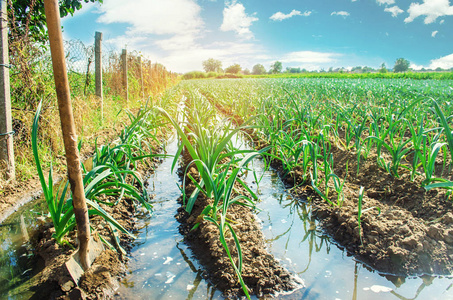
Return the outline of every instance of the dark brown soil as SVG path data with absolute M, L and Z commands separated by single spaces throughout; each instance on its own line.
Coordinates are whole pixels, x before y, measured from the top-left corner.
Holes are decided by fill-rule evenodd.
M 125 275 L 125 264 L 127 261 L 127 257 L 122 255 L 118 252 L 110 250 L 104 250 L 96 259 L 91 266 L 80 279 L 77 287 L 72 278 L 65 264 L 74 253 L 77 246 L 76 237 L 76 231 L 65 237 L 69 245 L 58 245 L 52 237 L 54 230 L 52 223 L 45 223 L 39 230 L 34 242 L 36 244 L 35 249 L 38 259 L 42 260 L 43 268 L 35 277 L 32 285 L 35 292 L 33 299 L 67 299 L 68 296 L 71 299 L 111 299 L 117 288 L 119 279 Z M 104 209 L 108 211 L 121 225 L 130 231 L 134 231 L 135 225 L 134 218 L 130 218 L 134 212 L 134 205 L 129 201 L 122 201 L 114 208 L 105 206 Z M 106 225 L 99 216 L 90 220 L 91 226 L 96 229 L 93 233 L 93 238 L 98 240 L 97 233 L 101 234 L 113 244 L 106 229 Z M 120 244 L 124 249 L 128 250 L 132 241 L 126 235 L 122 235 Z
M 41 270 L 31 279 L 31 285 L 34 292 L 32 299 L 112 299 L 118 286 L 119 280 L 125 275 L 128 258 L 119 252 L 106 249 L 100 254 L 81 278 L 77 286 L 74 282 L 65 264 L 74 253 L 77 246 L 76 231 L 72 232 L 65 236 L 66 245 L 58 245 L 52 235 L 55 231 L 52 223 L 49 218 L 47 222 L 43 223 L 32 236 L 31 242 Z M 16 183 L 16 186 L 9 185 L 0 199 L 0 203 L 3 203 L 4 207 L 18 207 L 34 198 L 38 197 L 41 193 L 39 180 L 34 179 L 30 182 L 24 183 Z M 127 199 L 122 199 L 115 207 L 99 204 L 106 211 L 127 230 L 133 233 L 137 228 L 135 213 L 136 205 Z M 94 230 L 91 235 L 98 241 L 98 234 L 102 235 L 110 244 L 116 245 L 109 228 L 100 216 L 91 216 L 90 225 Z M 154 169 L 158 163 L 157 158 L 138 165 L 138 169 L 142 176 Z M 120 246 L 127 252 L 130 250 L 133 240 L 124 234 L 120 233 Z
M 263 235 L 259 223 L 255 220 L 255 215 L 251 209 L 240 205 L 231 205 L 227 216 L 241 244 L 243 263 L 242 276 L 250 294 L 265 297 L 279 292 L 292 291 L 302 286 L 302 281 L 297 279 L 281 266 L 265 248 Z M 236 274 L 219 238 L 219 230 L 216 225 L 199 217 L 205 207 L 214 201 L 200 194 L 190 215 L 181 206 L 176 217 L 181 224 L 180 231 L 184 236 L 186 242 L 207 272 L 208 280 L 228 298 L 237 298 L 244 295 Z M 227 240 L 229 249 L 237 265 L 237 253 L 232 236 L 228 231 Z M 192 183 L 186 186 L 186 193 L 191 193 L 195 187 Z M 192 167 L 189 171 L 193 177 L 197 179 L 197 170 Z M 200 222 L 200 226 L 196 230 L 191 230 L 195 224 Z M 185 160 L 190 162 L 190 157 L 185 154 Z M 292 294 L 297 298 L 297 291 Z
M 376 155 L 370 155 L 367 160 L 362 159 L 358 176 L 356 175 L 357 165 L 356 154 L 337 147 L 332 147 L 335 165 L 335 173 L 342 179 L 346 177 L 346 182 L 344 190 L 345 199 L 340 208 L 329 204 L 316 194 L 311 187 L 303 184 L 292 191 L 302 199 L 309 199 L 313 206 L 313 211 L 329 234 L 333 236 L 338 244 L 344 247 L 362 261 L 380 272 L 402 275 L 437 274 L 450 274 L 453 270 L 453 205 L 444 192 L 436 190 L 427 191 L 420 187 L 420 179 L 412 182 L 407 171 L 401 169 L 401 178 L 396 178 L 377 166 Z M 373 207 L 380 207 L 381 213 L 375 208 L 363 213 L 361 220 L 361 231 L 358 225 L 358 209 L 359 189 L 364 186 L 363 210 Z M 283 179 L 289 187 L 302 182 L 302 176 L 301 171 L 296 169 L 293 173 Z M 281 163 L 275 162 L 274 165 L 283 175 Z M 336 201 L 335 195 L 330 199 Z

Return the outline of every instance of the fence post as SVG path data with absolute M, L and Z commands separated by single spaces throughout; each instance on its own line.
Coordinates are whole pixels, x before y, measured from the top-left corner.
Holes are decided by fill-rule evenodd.
M 121 57 L 123 68 L 123 84 L 125 92 L 125 96 L 126 104 L 128 101 L 128 76 L 127 55 L 127 50 L 123 48 Z
M 154 84 L 153 77 L 152 68 L 152 64 L 151 59 L 148 63 L 150 64 L 148 65 L 149 71 L 149 82 L 148 86 L 150 95 L 153 95 L 154 94 L 153 89 L 153 82 Z
M 143 99 L 145 98 L 144 93 L 144 84 L 143 77 L 142 62 L 142 58 L 140 55 L 138 58 L 139 71 L 140 79 L 141 90 L 142 98 Z
M 6 164 L 6 168 L 2 167 L 3 171 L 0 176 L 5 178 L 7 180 L 15 180 L 15 165 L 13 143 L 13 133 L 12 126 L 11 105 L 9 67 L 8 44 L 8 33 L 7 10 L 7 0 L 0 0 L 0 47 L 0 125 L 0 165 L 4 163 Z
M 102 75 L 103 77 L 102 68 L 102 32 L 96 32 L 95 35 L 95 77 L 96 95 L 99 99 L 100 103 L 101 118 L 101 122 L 103 119 L 103 96 Z

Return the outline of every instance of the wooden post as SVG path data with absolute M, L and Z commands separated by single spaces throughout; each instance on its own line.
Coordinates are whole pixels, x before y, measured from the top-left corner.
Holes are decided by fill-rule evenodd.
M 123 83 L 126 103 L 128 103 L 128 76 L 127 55 L 127 50 L 123 48 L 121 57 L 123 68 Z
M 100 32 L 96 32 L 95 35 L 95 79 L 96 91 L 96 95 L 99 99 L 100 102 L 101 120 L 103 120 L 103 92 L 102 79 L 103 75 L 102 70 L 102 33 Z
M 163 73 L 163 78 L 165 90 L 167 87 L 167 70 L 164 68 L 162 69 Z
M 142 62 L 142 58 L 140 55 L 138 58 L 138 63 L 140 78 L 141 91 L 142 99 L 144 99 L 145 98 L 144 93 L 144 84 L 143 77 Z
M 153 77 L 152 68 L 152 63 L 150 59 L 149 63 L 149 67 L 148 65 L 149 71 L 149 82 L 148 84 L 149 94 L 152 95 L 154 94 L 153 89 L 153 79 L 152 75 Z
M 0 0 L 0 21 L 1 25 L 0 32 L 0 107 L 0 165 L 2 166 L 0 176 L 5 178 L 7 180 L 15 180 L 15 165 L 13 143 L 13 135 L 11 109 L 10 83 L 9 70 L 8 41 L 7 0 Z
M 73 197 L 73 205 L 77 226 L 77 232 L 79 243 L 79 254 L 81 266 L 85 271 L 91 265 L 88 257 L 90 233 L 88 211 L 84 191 L 80 161 L 77 145 L 77 138 L 70 95 L 69 84 L 67 74 L 60 19 L 58 0 L 44 0 L 45 12 L 51 51 L 54 76 L 62 131 L 67 163 L 69 181 Z

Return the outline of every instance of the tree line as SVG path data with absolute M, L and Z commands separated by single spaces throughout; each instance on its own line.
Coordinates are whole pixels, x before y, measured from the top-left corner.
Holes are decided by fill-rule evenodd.
M 298 67 L 288 67 L 283 71 L 282 61 L 275 61 L 268 70 L 261 64 L 255 64 L 250 72 L 249 68 L 244 69 L 237 63 L 229 66 L 222 70 L 222 61 L 212 58 L 210 58 L 202 62 L 202 66 L 206 73 L 212 72 L 219 73 L 223 73 L 236 74 L 240 73 L 246 75 L 262 75 L 267 74 L 290 73 L 307 73 L 311 71 Z M 410 62 L 404 58 L 397 58 L 392 69 L 388 69 L 385 63 L 382 63 L 380 67 L 376 69 L 366 66 L 357 66 L 350 69 L 340 68 L 336 68 L 330 67 L 327 71 L 323 69 L 314 72 L 334 72 L 341 73 L 345 72 L 358 73 L 369 73 L 373 72 L 384 73 L 391 72 L 398 73 L 405 72 L 410 70 Z M 434 71 L 444 71 L 442 68 L 438 68 Z M 423 68 L 422 71 L 426 71 Z

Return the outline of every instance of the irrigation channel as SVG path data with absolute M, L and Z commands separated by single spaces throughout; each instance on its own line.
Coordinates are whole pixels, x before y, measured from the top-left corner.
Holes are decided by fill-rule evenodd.
M 336 245 L 321 229 L 312 215 L 309 204 L 293 198 L 285 189 L 284 185 L 273 170 L 265 171 L 263 162 L 258 159 L 253 162 L 253 168 L 261 179 L 258 185 L 252 172 L 248 173 L 246 181 L 251 188 L 257 190 L 259 197 L 257 217 L 260 220 L 268 249 L 286 269 L 304 280 L 305 287 L 292 294 L 278 295 L 282 299 L 453 299 L 453 277 L 430 276 L 400 277 L 377 273 L 352 257 L 347 252 Z M 118 289 L 116 299 L 222 299 L 222 294 L 206 281 L 202 268 L 192 256 L 191 250 L 184 244 L 182 235 L 178 231 L 178 223 L 174 217 L 179 206 L 177 200 L 180 195 L 178 176 L 170 172 L 173 157 L 166 157 L 148 180 L 148 192 L 153 195 L 154 212 L 151 216 L 147 214 L 140 217 L 140 231 L 130 255 L 129 271 Z M 27 258 L 32 257 L 32 250 L 26 241 L 25 228 L 36 228 L 38 220 L 37 215 L 44 211 L 43 200 L 39 199 L 21 208 L 0 226 L 0 299 L 27 299 L 31 296 L 28 290 L 29 279 L 34 274 L 35 262 Z M 166 147 L 169 154 L 174 154 L 178 147 L 174 139 Z

